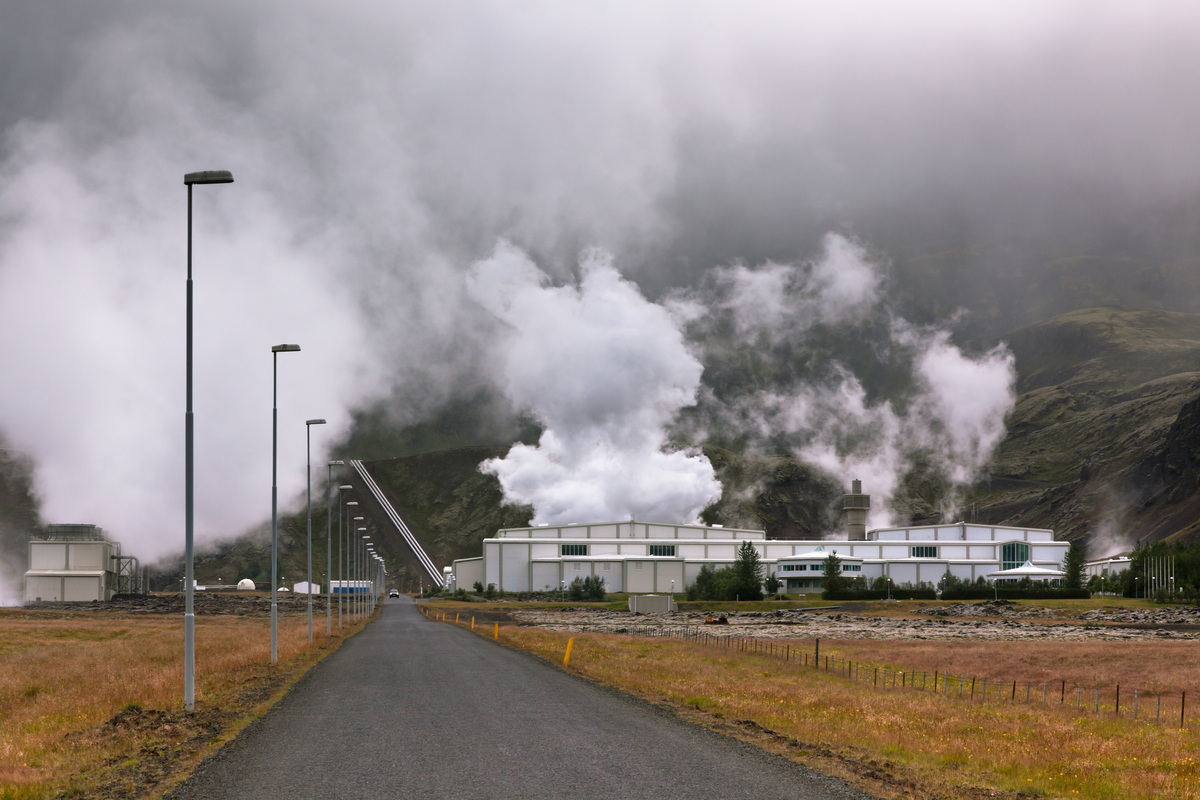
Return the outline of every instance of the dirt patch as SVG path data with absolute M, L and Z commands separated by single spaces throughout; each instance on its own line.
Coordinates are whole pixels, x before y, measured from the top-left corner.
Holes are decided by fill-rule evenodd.
M 707 611 L 636 615 L 629 612 L 587 608 L 511 610 L 510 616 L 519 623 L 555 630 L 640 635 L 659 635 L 699 629 L 714 636 L 792 639 L 828 638 L 832 639 L 953 640 L 1050 640 L 1054 641 L 1200 639 L 1200 610 L 1187 608 L 1133 610 L 1120 608 L 1093 609 L 1073 617 L 1063 617 L 1058 610 L 991 601 L 985 603 L 957 604 L 929 609 L 910 617 L 874 617 L 841 612 L 823 613 L 792 609 L 763 612 L 722 612 L 728 619 L 728 625 L 706 625 Z
M 180 594 L 120 595 L 111 601 L 73 602 L 51 602 L 29 603 L 24 608 L 41 611 L 57 611 L 83 613 L 104 611 L 129 614 L 184 614 L 186 599 Z M 194 593 L 193 612 L 198 616 L 238 616 L 269 617 L 271 602 L 269 595 L 240 594 Z M 279 616 L 292 616 L 307 614 L 308 602 L 307 595 L 294 595 L 289 593 L 278 596 L 277 607 Z M 326 600 L 313 596 L 313 614 L 326 614 Z

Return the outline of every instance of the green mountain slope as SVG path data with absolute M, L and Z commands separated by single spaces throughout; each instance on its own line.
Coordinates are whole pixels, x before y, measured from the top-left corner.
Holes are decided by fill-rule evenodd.
M 1095 539 L 1099 548 L 1144 537 L 1161 538 L 1179 533 L 1181 528 L 1165 523 L 1188 498 L 1173 491 L 1154 511 L 1143 506 L 1153 487 L 1146 476 L 1149 464 L 1160 462 L 1169 442 L 1187 435 L 1185 430 L 1170 434 L 1185 407 L 1200 395 L 1200 315 L 1104 308 L 1076 311 L 1018 330 L 1006 337 L 1017 358 L 1019 395 L 1006 437 L 991 464 L 991 478 L 975 494 L 982 517 L 993 522 L 1049 526 L 1067 538 Z

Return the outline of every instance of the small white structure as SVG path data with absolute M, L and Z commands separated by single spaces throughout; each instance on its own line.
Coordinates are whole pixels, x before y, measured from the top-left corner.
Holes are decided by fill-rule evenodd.
M 335 581 L 330 582 L 330 592 L 334 595 L 342 595 L 369 594 L 371 589 L 371 583 L 368 581 Z
M 256 586 L 253 580 L 249 578 L 244 578 L 239 581 L 237 585 L 237 590 L 248 591 L 255 591 Z
M 1132 559 L 1127 555 L 1117 555 L 1106 558 L 1089 561 L 1085 563 L 1084 573 L 1089 577 L 1096 576 L 1114 578 L 1131 567 Z
M 987 577 L 997 582 L 1016 582 L 1027 578 L 1033 581 L 1046 582 L 1061 580 L 1066 574 L 1060 570 L 1034 566 L 1027 560 L 1025 563 L 1018 567 L 988 573 Z
M 629 611 L 635 614 L 664 613 L 675 612 L 677 608 L 674 599 L 669 595 L 629 595 L 628 600 Z
M 292 590 L 294 593 L 307 595 L 309 592 L 309 585 L 307 581 L 303 581 L 293 585 Z M 321 585 L 314 583 L 312 585 L 312 595 L 321 595 Z

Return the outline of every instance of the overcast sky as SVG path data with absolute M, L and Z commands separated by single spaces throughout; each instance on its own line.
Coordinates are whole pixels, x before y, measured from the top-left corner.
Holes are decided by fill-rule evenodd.
M 1089 252 L 1132 237 L 1164 258 L 1196 258 L 1200 178 L 1200 6 L 1193 2 L 565 3 L 537 2 L 0 2 L 0 432 L 36 458 L 45 521 L 102 523 L 149 557 L 176 549 L 182 533 L 183 325 L 186 199 L 183 172 L 229 168 L 237 183 L 196 188 L 198 530 L 203 538 L 236 533 L 269 514 L 271 344 L 296 341 L 305 349 L 280 358 L 281 495 L 294 505 L 303 489 L 304 418 L 326 417 L 331 423 L 314 437 L 314 461 L 347 432 L 350 409 L 387 397 L 400 419 L 415 419 L 462 386 L 499 379 L 494 320 L 467 293 L 463 276 L 503 238 L 526 252 L 553 281 L 570 281 L 585 247 L 604 247 L 617 270 L 653 299 L 696 282 L 714 266 L 812 258 L 830 231 L 850 236 L 886 256 L 1001 245 L 1040 259 L 1048 242 Z

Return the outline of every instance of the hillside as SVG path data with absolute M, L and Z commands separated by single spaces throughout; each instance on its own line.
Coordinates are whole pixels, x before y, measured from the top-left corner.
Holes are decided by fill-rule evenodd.
M 1179 481 L 1188 468 L 1175 465 L 1200 429 L 1188 409 L 1200 395 L 1200 315 L 1101 308 L 1073 312 L 1015 331 L 1005 337 L 1017 358 L 1019 396 L 1006 437 L 991 464 L 991 473 L 975 494 L 981 520 L 1051 527 L 1067 538 L 1094 541 L 1098 550 L 1140 537 L 1156 539 L 1178 535 L 1190 536 L 1187 510 L 1197 494 Z

